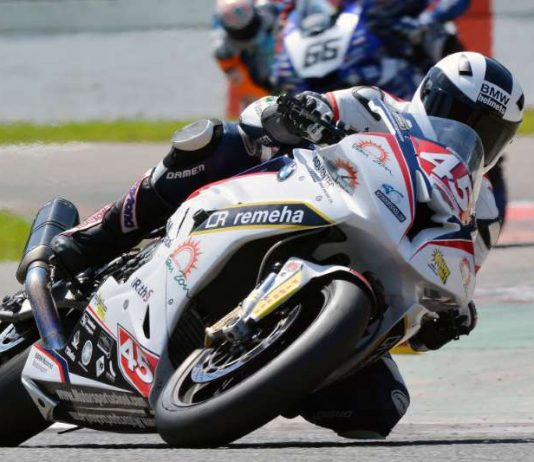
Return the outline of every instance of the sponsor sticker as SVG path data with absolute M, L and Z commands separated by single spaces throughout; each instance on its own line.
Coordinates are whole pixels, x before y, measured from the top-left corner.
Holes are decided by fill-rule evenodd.
M 187 281 L 190 275 L 197 267 L 198 259 L 201 254 L 200 245 L 196 240 L 190 238 L 178 245 L 171 255 L 169 259 L 166 260 L 166 266 L 169 272 L 173 274 L 173 278 L 180 287 L 185 291 L 189 289 Z
M 103 330 L 101 330 L 98 340 L 97 344 L 97 348 L 101 351 L 109 358 L 110 358 L 112 349 L 113 347 L 113 342 L 114 342 L 110 335 L 108 334 Z
M 91 406 L 119 408 L 123 407 L 132 408 L 138 408 L 143 409 L 147 407 L 145 399 L 130 393 L 121 393 L 108 391 L 104 392 L 91 391 L 88 389 L 77 388 L 73 386 L 69 386 L 69 388 L 60 389 L 56 389 L 55 392 L 61 401 L 66 401 L 71 403 L 80 404 Z
M 506 112 L 506 108 L 511 98 L 510 94 L 505 91 L 501 88 L 489 82 L 485 81 L 482 85 L 478 96 L 477 101 L 482 103 L 492 108 L 498 112 L 503 116 Z
M 82 316 L 80 323 L 91 336 L 94 332 L 96 328 L 96 324 L 95 322 L 87 312 L 85 312 Z
M 121 223 L 121 228 L 124 234 L 125 233 L 138 229 L 136 210 L 137 197 L 138 193 L 143 181 L 148 176 L 148 172 L 146 175 L 141 178 L 131 187 L 123 201 L 120 217 Z
M 73 336 L 71 343 L 72 347 L 76 350 L 77 350 L 80 342 L 80 330 L 77 330 Z
M 106 426 L 110 428 L 116 428 L 118 427 L 143 430 L 150 428 L 155 428 L 155 419 L 152 417 L 144 417 L 125 414 L 120 414 L 115 411 L 108 413 L 92 411 L 78 411 L 68 411 L 70 418 L 79 423 L 87 425 L 91 425 Z
M 345 159 L 338 158 L 332 162 L 328 162 L 330 172 L 335 182 L 349 194 L 353 194 L 359 184 L 358 177 L 358 171 L 355 165 Z
M 135 278 L 131 285 L 131 286 L 136 292 L 139 296 L 144 302 L 148 302 L 153 293 L 153 289 L 151 289 L 145 284 L 144 284 L 142 280 L 138 278 Z
M 34 354 L 33 366 L 35 367 L 42 372 L 46 372 L 44 373 L 51 372 L 54 368 L 54 363 L 51 361 L 43 354 L 37 350 L 36 350 Z
M 387 196 L 382 190 L 375 190 L 375 194 L 386 207 L 395 217 L 398 221 L 402 223 L 406 221 L 406 217 L 390 198 L 388 194 Z
M 292 275 L 290 278 L 283 282 L 265 295 L 255 306 L 251 314 L 257 320 L 262 319 L 273 311 L 277 307 L 295 293 L 299 289 L 303 276 L 301 270 Z
M 369 140 L 364 140 L 353 144 L 353 149 L 360 153 L 365 157 L 373 161 L 372 162 L 381 167 L 391 175 L 392 175 L 392 171 L 388 166 L 389 159 L 389 155 L 385 148 L 380 144 L 376 142 Z
M 334 203 L 329 190 L 335 185 L 335 184 L 326 167 L 321 159 L 318 155 L 314 155 L 312 159 L 312 165 L 309 164 L 309 159 L 300 157 L 314 183 L 317 183 L 325 196 L 330 203 Z
M 101 376 L 104 373 L 105 369 L 105 356 L 102 355 L 96 362 L 96 376 L 97 378 Z
M 142 348 L 137 342 L 126 330 L 119 326 L 118 338 L 119 344 L 119 365 L 122 372 L 126 379 L 140 392 L 142 396 L 147 397 L 154 379 L 154 371 L 158 361 L 158 357 L 147 350 Z
M 76 355 L 68 345 L 65 348 L 65 355 L 73 362 L 77 361 L 76 360 Z
M 443 284 L 447 284 L 446 283 L 451 273 L 451 272 L 446 262 L 442 252 L 437 249 L 432 252 L 432 261 L 428 265 L 431 270 L 439 277 Z
M 218 210 L 212 213 L 209 218 L 199 225 L 192 234 L 197 234 L 208 232 L 230 230 L 238 228 L 282 228 L 286 229 L 310 227 L 318 227 L 328 225 L 332 222 L 310 206 L 303 203 L 267 203 L 263 204 L 254 204 L 244 205 Z
M 96 306 L 95 311 L 98 316 L 101 320 L 105 320 L 106 312 L 107 312 L 107 308 L 101 295 L 97 294 L 96 293 L 95 298 Z
M 92 355 L 93 351 L 93 346 L 91 341 L 87 340 L 84 345 L 83 349 L 82 350 L 81 361 L 84 366 L 87 366 L 91 360 Z
M 404 194 L 403 194 L 397 190 L 392 186 L 388 184 L 382 184 L 382 189 L 383 191 L 389 198 L 394 204 L 399 204 L 404 198 Z
M 205 166 L 203 163 L 192 168 L 179 171 L 169 171 L 166 175 L 166 179 L 171 180 L 187 178 L 197 175 L 205 171 Z

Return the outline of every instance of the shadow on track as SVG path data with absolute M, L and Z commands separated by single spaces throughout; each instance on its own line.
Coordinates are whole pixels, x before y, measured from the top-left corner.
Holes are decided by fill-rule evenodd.
M 259 443 L 238 443 L 227 446 L 216 448 L 203 448 L 206 449 L 240 450 L 245 449 L 275 449 L 298 448 L 341 448 L 364 447 L 391 447 L 414 446 L 465 445 L 490 445 L 513 444 L 534 444 L 534 438 L 486 439 L 480 439 L 458 440 L 453 439 L 433 440 L 403 441 L 374 441 L 342 442 L 295 442 L 291 441 L 285 442 Z M 149 444 L 61 444 L 20 446 L 26 449 L 107 449 L 173 449 L 164 443 L 151 443 Z

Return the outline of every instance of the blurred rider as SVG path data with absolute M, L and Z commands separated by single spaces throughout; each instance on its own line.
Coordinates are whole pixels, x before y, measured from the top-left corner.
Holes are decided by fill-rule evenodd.
M 392 55 L 384 44 L 384 40 L 368 27 L 361 0 L 298 0 L 279 17 L 279 22 L 276 51 L 272 68 L 273 89 L 277 92 L 293 94 L 308 90 L 324 93 L 336 89 L 358 85 L 376 85 L 389 93 L 401 98 L 411 98 L 422 76 L 401 54 Z
M 220 68 L 228 77 L 230 93 L 238 93 L 229 97 L 239 101 L 242 106 L 237 108 L 229 107 L 228 113 L 233 116 L 238 116 L 241 110 L 253 101 L 267 94 L 270 88 L 270 68 L 273 56 L 275 40 L 275 30 L 278 8 L 268 0 L 217 0 L 214 21 L 213 41 L 214 45 L 214 55 Z
M 199 121 L 175 133 L 170 151 L 161 162 L 135 183 L 122 199 L 105 207 L 79 226 L 55 238 L 52 243 L 57 265 L 72 274 L 109 261 L 135 245 L 152 230 L 162 226 L 179 205 L 197 188 L 241 172 L 275 156 L 281 147 L 292 147 L 313 144 L 330 144 L 334 141 L 313 118 L 302 116 L 290 116 L 278 110 L 277 98 L 265 97 L 245 110 L 239 123 L 229 123 L 214 119 Z M 478 133 L 484 147 L 486 172 L 496 163 L 503 149 L 513 137 L 522 119 L 524 102 L 523 91 L 514 76 L 501 63 L 477 53 L 463 52 L 447 56 L 429 71 L 410 102 L 401 102 L 375 87 L 356 87 L 324 94 L 306 92 L 296 96 L 309 110 L 324 120 L 340 123 L 348 130 L 359 132 L 387 132 L 388 128 L 380 115 L 373 111 L 373 100 L 381 99 L 392 113 L 409 113 L 415 119 L 426 115 L 452 119 L 468 125 Z M 409 404 L 408 391 L 392 358 L 387 355 L 352 375 L 307 397 L 294 412 L 314 423 L 331 429 L 345 437 L 385 437 L 404 414 Z M 436 318 L 424 320 L 419 332 L 412 340 L 412 345 L 421 350 L 439 348 L 449 341 L 470 332 L 476 324 L 476 312 L 473 304 L 466 307 L 449 307 Z M 475 247 L 475 260 L 478 268 L 499 236 L 500 222 L 490 182 L 485 180 L 476 204 L 476 214 L 479 231 Z
M 454 27 L 451 22 L 466 12 L 470 5 L 470 0 L 362 0 L 366 18 L 372 31 L 383 39 L 386 44 L 389 53 L 411 59 L 424 73 L 434 64 L 447 55 L 464 49 L 455 32 Z

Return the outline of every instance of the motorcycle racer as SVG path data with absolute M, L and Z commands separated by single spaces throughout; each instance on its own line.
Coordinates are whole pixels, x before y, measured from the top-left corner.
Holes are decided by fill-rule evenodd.
M 270 88 L 270 68 L 274 50 L 275 38 L 275 30 L 278 12 L 278 7 L 267 0 L 217 0 L 215 13 L 213 36 L 214 57 L 231 84 L 243 94 L 243 99 L 240 103 L 245 105 L 265 95 Z M 234 112 L 233 108 L 228 111 Z
M 76 274 L 91 266 L 105 263 L 135 245 L 151 231 L 163 225 L 172 212 L 197 188 L 241 172 L 275 156 L 281 148 L 313 144 L 329 144 L 335 142 L 316 119 L 282 112 L 275 97 L 265 97 L 245 110 L 239 123 L 229 123 L 214 119 L 199 121 L 177 132 L 173 137 L 171 150 L 161 163 L 138 180 L 122 199 L 105 207 L 79 226 L 55 238 L 52 243 L 57 267 L 68 273 Z M 524 96 L 520 85 L 510 72 L 497 61 L 477 53 L 464 52 L 448 56 L 429 71 L 410 102 L 400 102 L 375 87 L 359 87 L 331 92 L 324 95 L 306 92 L 296 97 L 321 119 L 341 123 L 346 130 L 358 132 L 387 132 L 385 121 L 373 110 L 373 100 L 379 98 L 395 113 L 406 113 L 415 117 L 436 116 L 460 121 L 474 129 L 481 138 L 485 153 L 485 169 L 489 170 L 498 160 L 503 147 L 512 139 L 522 119 Z M 393 360 L 387 356 L 338 382 L 305 398 L 294 412 L 319 425 L 332 429 L 343 437 L 386 436 L 404 414 L 409 404 L 408 391 Z M 424 322 L 420 332 L 412 341 L 418 349 L 436 349 L 453 339 L 470 332 L 476 325 L 476 312 L 473 304 L 465 307 L 456 307 Z M 479 237 L 476 242 L 476 262 L 479 267 L 498 236 L 500 228 L 499 216 L 490 183 L 486 180 L 480 193 L 476 208 L 479 222 Z
M 408 60 L 398 54 L 394 55 L 388 51 L 383 40 L 368 27 L 365 11 L 360 0 L 333 1 L 329 0 L 300 0 L 279 16 L 279 31 L 272 68 L 272 80 L 274 92 L 295 94 L 307 90 L 325 93 L 338 88 L 359 85 L 379 85 L 383 90 L 402 98 L 409 98 L 416 89 L 422 75 Z
M 450 30 L 450 22 L 466 12 L 470 5 L 470 0 L 363 0 L 365 15 L 368 21 L 370 29 L 385 41 L 389 53 L 407 58 L 420 68 L 424 73 L 431 66 L 447 55 L 464 49 L 455 32 Z

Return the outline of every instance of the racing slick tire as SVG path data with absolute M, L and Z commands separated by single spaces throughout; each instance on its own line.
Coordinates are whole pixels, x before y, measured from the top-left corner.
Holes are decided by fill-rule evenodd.
M 175 447 L 213 447 L 225 445 L 249 433 L 265 424 L 293 405 L 303 396 L 316 388 L 354 351 L 368 324 L 371 314 L 371 301 L 368 293 L 354 283 L 347 280 L 327 278 L 321 281 L 311 294 L 293 296 L 286 304 L 298 305 L 302 313 L 313 311 L 313 317 L 289 341 L 282 335 L 278 342 L 287 343 L 274 356 L 251 372 L 245 372 L 235 385 L 198 402 L 188 402 L 181 396 L 187 396 L 186 384 L 191 382 L 191 372 L 196 363 L 206 352 L 206 348 L 194 351 L 177 370 L 165 386 L 156 404 L 155 414 L 158 432 L 167 443 Z
M 22 372 L 31 347 L 31 345 L 0 365 L 0 447 L 15 447 L 49 427 L 52 422 L 46 421 L 41 414 L 37 407 L 28 394 L 21 381 Z

